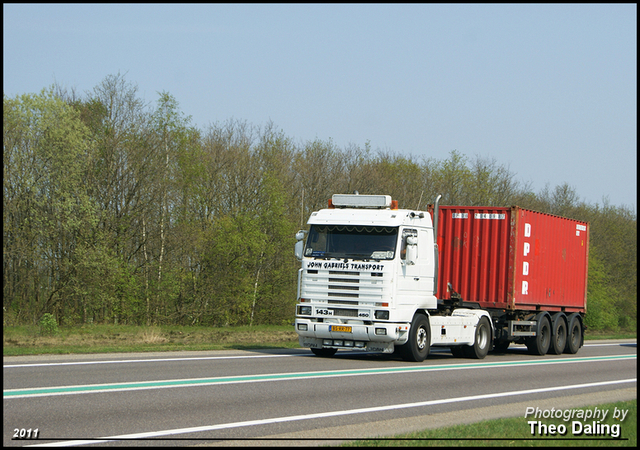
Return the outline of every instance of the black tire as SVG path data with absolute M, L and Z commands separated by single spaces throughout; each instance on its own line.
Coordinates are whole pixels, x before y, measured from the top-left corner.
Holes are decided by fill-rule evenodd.
M 552 339 L 550 347 L 548 352 L 551 354 L 559 355 L 563 353 L 566 345 L 567 339 L 567 327 L 564 314 L 560 314 L 555 316 L 553 322 L 552 335 Z
M 337 351 L 337 349 L 329 348 L 311 348 L 311 350 L 316 356 L 325 357 L 332 357 Z
M 579 315 L 575 314 L 570 316 L 567 338 L 566 343 L 564 350 L 565 353 L 573 354 L 577 353 L 581 345 L 582 341 L 582 325 L 580 320 Z
M 530 353 L 537 355 L 545 355 L 548 351 L 551 344 L 551 327 L 549 319 L 547 315 L 542 315 L 537 318 L 538 325 L 536 331 L 536 336 L 528 339 L 526 344 Z
M 430 326 L 428 318 L 422 314 L 416 314 L 413 318 L 409 332 L 409 337 L 408 342 L 396 348 L 404 360 L 414 362 L 422 362 L 428 356 L 430 348 Z
M 484 359 L 492 347 L 492 335 L 490 322 L 486 317 L 482 317 L 477 324 L 475 332 L 474 343 L 472 346 L 464 346 L 465 356 L 469 358 L 480 359 Z

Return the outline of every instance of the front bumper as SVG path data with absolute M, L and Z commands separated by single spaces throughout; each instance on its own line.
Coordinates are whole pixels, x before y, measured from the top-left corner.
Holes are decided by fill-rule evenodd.
M 393 353 L 395 345 L 407 343 L 409 324 L 387 323 L 375 323 L 368 325 L 351 323 L 343 324 L 320 322 L 316 322 L 309 319 L 295 318 L 295 329 L 299 336 L 299 342 L 302 347 L 317 348 L 331 348 L 350 349 L 376 352 Z M 331 326 L 350 327 L 351 332 L 332 331 Z

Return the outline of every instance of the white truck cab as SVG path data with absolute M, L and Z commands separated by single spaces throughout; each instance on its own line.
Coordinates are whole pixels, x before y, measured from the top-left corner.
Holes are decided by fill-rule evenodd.
M 492 346 L 492 326 L 489 314 L 483 310 L 459 308 L 445 314 L 439 312 L 435 291 L 438 261 L 433 222 L 430 213 L 402 209 L 387 195 L 341 195 L 332 196 L 328 208 L 312 213 L 308 221 L 309 231 L 298 231 L 295 253 L 302 265 L 299 271 L 295 326 L 301 347 L 308 347 L 319 356 L 332 356 L 339 349 L 389 353 L 398 350 L 406 360 L 423 361 L 432 345 L 451 346 L 454 353 L 483 359 Z M 437 223 L 437 205 L 435 215 Z

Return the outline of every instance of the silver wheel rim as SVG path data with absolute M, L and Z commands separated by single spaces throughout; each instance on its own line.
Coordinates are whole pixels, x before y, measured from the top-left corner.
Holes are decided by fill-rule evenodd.
M 481 327 L 479 331 L 478 338 L 478 345 L 480 349 L 484 349 L 486 346 L 488 342 L 488 332 L 485 327 Z
M 425 329 L 426 328 L 421 327 L 418 329 L 417 336 L 417 346 L 419 350 L 423 350 L 425 348 L 427 339 L 427 333 Z

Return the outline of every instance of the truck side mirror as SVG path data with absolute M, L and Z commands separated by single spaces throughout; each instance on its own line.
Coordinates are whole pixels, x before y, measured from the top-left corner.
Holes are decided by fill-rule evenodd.
M 297 259 L 300 261 L 302 260 L 304 245 L 304 239 L 306 234 L 306 230 L 301 230 L 296 233 L 296 237 L 297 241 L 294 248 L 294 252 Z
M 417 260 L 417 245 L 418 241 L 416 236 L 407 236 L 406 241 L 406 265 L 415 265 Z

